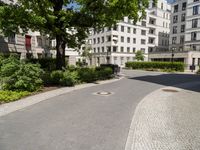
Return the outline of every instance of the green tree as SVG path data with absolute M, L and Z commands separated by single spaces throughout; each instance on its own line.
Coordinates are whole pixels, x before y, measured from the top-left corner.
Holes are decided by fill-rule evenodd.
M 89 65 L 91 65 L 92 53 L 91 54 L 92 47 L 88 45 L 85 45 L 87 46 L 83 49 L 82 56 L 84 59 L 89 60 Z
M 135 55 L 135 59 L 138 61 L 144 61 L 144 55 L 142 51 L 137 51 Z
M 105 26 L 111 26 L 115 24 L 125 16 L 127 16 L 132 19 L 136 22 L 145 15 L 145 10 L 148 6 L 150 0 L 18 0 L 18 3 L 13 5 L 4 5 L 0 3 L 0 27 L 1 31 L 5 34 L 18 33 L 26 33 L 30 29 L 33 31 L 39 31 L 43 34 L 48 34 L 51 38 L 55 38 L 57 42 L 56 48 L 57 54 L 56 59 L 57 59 L 56 63 L 57 69 L 61 69 L 65 64 L 65 49 L 66 45 L 69 47 L 76 48 L 83 44 L 84 40 L 87 36 L 90 28 L 100 29 Z

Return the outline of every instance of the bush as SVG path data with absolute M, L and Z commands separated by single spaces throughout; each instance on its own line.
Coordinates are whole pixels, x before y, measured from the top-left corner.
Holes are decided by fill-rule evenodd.
M 80 83 L 79 78 L 78 72 L 76 71 L 71 72 L 69 71 L 65 71 L 63 74 L 63 76 L 60 81 L 60 84 L 63 86 L 74 86 L 75 84 L 79 84 Z
M 200 65 L 199 68 L 197 72 L 197 74 L 199 74 L 200 76 Z
M 103 80 L 111 78 L 113 74 L 113 72 L 112 68 L 108 67 L 100 67 L 95 70 L 97 70 L 98 80 Z
M 46 71 L 51 71 L 56 70 L 56 59 L 50 58 L 43 58 L 39 59 L 29 59 L 25 60 L 26 62 L 36 64 L 40 64 L 41 68 Z
M 96 81 L 97 79 L 97 73 L 95 69 L 93 68 L 81 68 L 79 69 L 78 70 L 78 74 L 81 81 L 82 82 L 90 83 Z
M 25 91 L 1 91 L 0 89 L 0 104 L 14 101 L 26 96 L 30 95 L 32 93 Z
M 11 56 L 7 59 L 3 60 L 2 65 L 0 69 L 1 85 L 2 89 L 7 90 L 27 91 L 35 91 L 41 88 L 43 83 L 42 78 L 41 80 L 41 75 L 43 72 L 39 65 L 35 64 L 31 64 L 29 63 L 27 64 L 23 62 L 21 62 L 16 58 L 12 56 Z
M 77 67 L 73 65 L 69 65 L 68 67 L 67 65 L 67 70 L 70 71 L 76 71 L 77 69 Z
M 50 75 L 50 79 L 52 84 L 59 85 L 60 83 L 60 81 L 63 77 L 63 71 L 59 70 L 55 70 L 57 71 L 52 71 L 52 73 Z
M 170 70 L 183 72 L 184 71 L 184 67 L 185 67 L 183 63 L 177 62 L 172 63 L 170 62 L 127 62 L 126 65 L 127 68 L 132 69 L 155 69 Z

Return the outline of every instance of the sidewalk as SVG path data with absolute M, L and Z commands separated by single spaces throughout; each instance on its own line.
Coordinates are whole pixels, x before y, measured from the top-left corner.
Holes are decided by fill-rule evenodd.
M 135 112 L 130 129 L 128 139 L 126 145 L 126 150 L 200 150 L 200 81 L 195 83 L 191 83 L 177 86 L 181 88 L 169 87 L 164 88 L 156 91 L 146 96 L 141 102 L 138 106 Z
M 0 106 L 0 117 L 8 114 L 13 112 L 24 108 L 38 103 L 49 99 L 60 95 L 68 93 L 73 91 L 78 90 L 85 88 L 87 88 L 99 85 L 106 84 L 118 81 L 122 79 L 124 77 L 117 76 L 119 77 L 110 80 L 100 81 L 99 81 L 96 83 L 92 83 L 76 85 L 75 87 L 65 87 L 50 91 L 27 97 L 14 102 L 8 103 L 1 105 Z

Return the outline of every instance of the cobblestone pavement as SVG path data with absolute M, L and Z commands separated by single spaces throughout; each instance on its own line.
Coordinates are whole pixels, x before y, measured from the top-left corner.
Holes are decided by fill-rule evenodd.
M 194 92 L 193 89 L 200 89 L 200 83 L 195 84 L 191 84 L 191 90 L 184 90 L 180 88 L 169 87 L 163 88 L 168 90 L 160 89 L 146 96 L 140 103 L 136 109 L 135 114 L 133 118 L 131 128 L 130 128 L 128 140 L 126 146 L 126 150 L 200 150 L 200 92 Z

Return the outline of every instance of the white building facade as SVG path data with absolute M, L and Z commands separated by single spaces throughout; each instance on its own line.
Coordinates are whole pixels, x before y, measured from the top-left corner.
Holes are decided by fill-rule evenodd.
M 159 51 L 150 54 L 150 60 L 155 61 L 175 61 L 184 62 L 186 65 L 186 69 L 188 70 L 193 68 L 193 69 L 197 70 L 199 68 L 200 62 L 200 1 L 198 0 L 176 0 L 172 5 L 171 25 L 170 30 L 170 46 L 169 50 L 165 52 Z M 196 66 L 195 68 L 193 67 L 191 68 L 191 66 Z
M 142 20 L 134 24 L 132 20 L 128 19 L 126 16 L 123 21 L 116 24 L 118 25 L 111 27 L 113 28 L 107 27 L 99 31 L 93 30 L 89 38 L 92 48 L 93 59 L 92 60 L 94 65 L 98 66 L 106 63 L 116 64 L 124 68 L 126 62 L 131 61 L 135 61 L 135 52 L 142 51 L 145 57 L 144 61 L 148 61 L 148 51 L 156 51 L 161 48 L 164 52 L 168 49 L 169 43 L 170 10 L 171 8 L 169 4 L 164 0 L 159 0 L 156 8 L 152 1 L 150 3 L 150 7 L 146 11 L 146 17 Z

